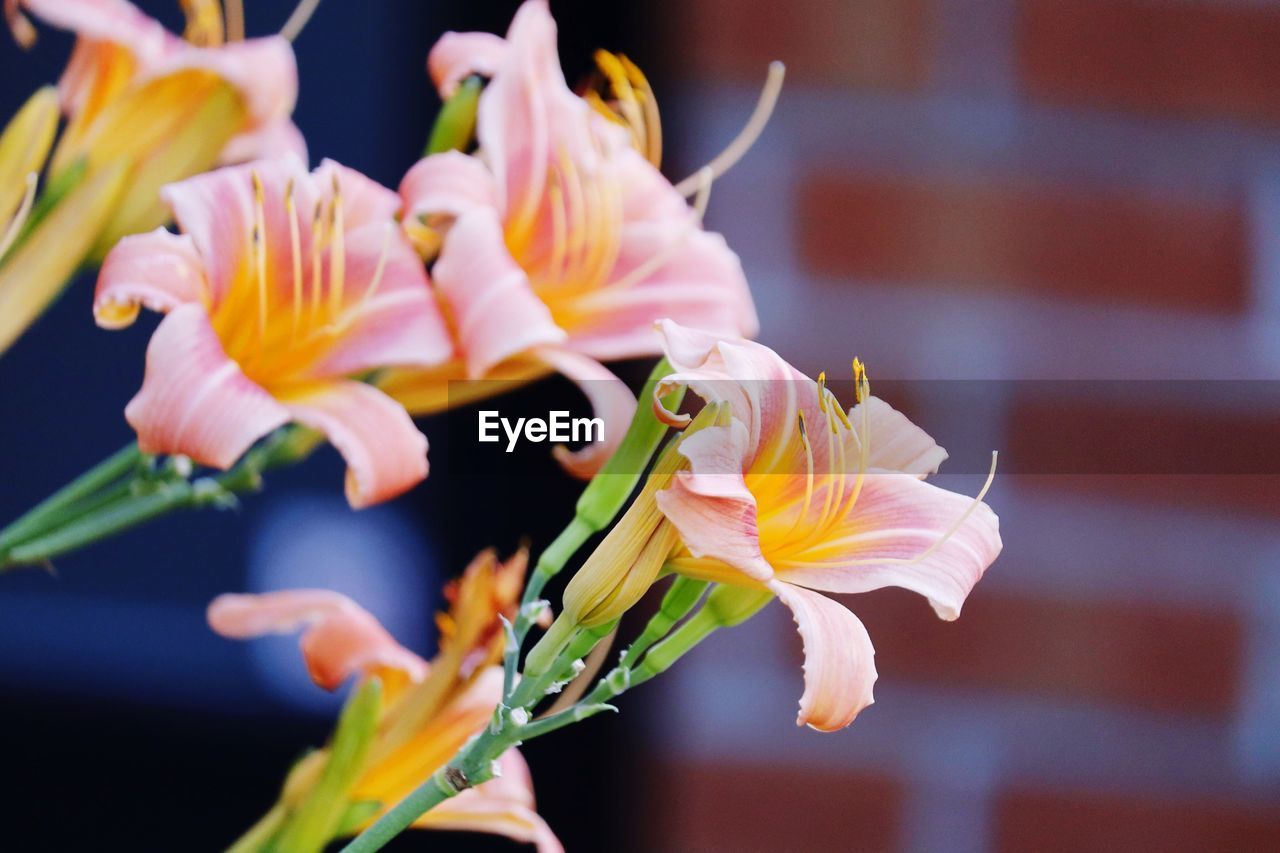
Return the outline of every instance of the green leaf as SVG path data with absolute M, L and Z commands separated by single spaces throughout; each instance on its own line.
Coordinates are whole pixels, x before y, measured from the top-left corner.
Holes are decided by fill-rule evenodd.
M 313 853 L 322 849 L 331 839 L 340 834 L 350 811 L 347 799 L 364 768 L 364 761 L 376 731 L 381 704 L 381 681 L 371 677 L 352 695 L 342 712 L 329 751 L 329 758 L 317 782 L 290 817 L 280 834 L 274 848 L 279 853 Z
M 464 151 L 469 147 L 475 130 L 478 100 L 484 86 L 483 78 L 473 75 L 462 82 L 455 93 L 444 104 L 432 129 L 424 154 L 428 156 L 452 150 Z

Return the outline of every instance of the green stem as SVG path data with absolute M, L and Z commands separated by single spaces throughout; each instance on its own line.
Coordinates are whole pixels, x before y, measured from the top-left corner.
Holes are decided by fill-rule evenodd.
M 143 458 L 136 443 L 131 443 L 61 489 L 0 531 L 0 553 L 7 551 L 10 547 L 43 532 L 73 505 L 95 494 L 136 469 Z
M 380 849 L 423 814 L 467 788 L 492 777 L 492 764 L 508 747 L 612 708 L 600 702 L 581 702 L 564 711 L 533 723 L 515 724 L 513 713 L 528 714 L 525 708 L 513 703 L 517 697 L 538 701 L 544 693 L 546 685 L 523 684 L 512 689 L 521 647 L 530 629 L 542 611 L 541 594 L 547 583 L 557 575 L 591 536 L 609 526 L 626 503 L 667 432 L 667 425 L 657 419 L 646 399 L 657 382 L 671 372 L 665 358 L 657 363 L 642 391 L 642 400 L 618 449 L 582 492 L 570 523 L 541 554 L 527 582 L 517 618 L 508 635 L 504 657 L 505 679 L 504 703 L 496 710 L 494 723 L 474 738 L 447 764 L 342 849 L 346 853 L 366 853 Z M 575 634 L 561 658 L 566 666 L 591 649 L 608 630 L 586 631 Z M 662 399 L 670 411 L 680 404 L 684 391 L 682 387 Z M 553 680 L 562 668 L 558 663 L 550 668 L 547 676 Z
M 263 472 L 305 459 L 318 443 L 317 434 L 304 428 L 288 426 L 245 454 L 239 463 L 229 471 L 189 481 L 175 466 L 169 465 L 158 471 L 147 470 L 136 444 L 126 447 L 37 506 L 0 534 L 0 571 L 14 566 L 40 564 L 115 535 L 175 510 L 234 505 L 236 495 L 261 489 Z
M 343 848 L 344 853 L 366 853 L 380 849 L 408 827 L 421 815 L 461 792 L 493 777 L 492 763 L 519 738 L 519 730 L 507 717 L 499 716 L 502 726 L 489 726 L 473 739 L 446 765 L 438 770 L 417 788 Z
M 622 668 L 631 668 L 649 648 L 668 634 L 679 620 L 685 617 L 698 603 L 708 585 L 707 581 L 697 580 L 680 575 L 676 575 L 670 587 L 664 596 L 658 612 L 653 615 L 643 631 L 626 650 L 619 664 Z
M 542 610 L 536 604 L 547 583 L 560 572 L 571 558 L 591 536 L 607 527 L 619 513 L 639 481 L 667 431 L 667 425 L 658 420 L 647 400 L 657 382 L 670 373 L 670 365 L 664 357 L 655 365 L 641 392 L 641 401 L 619 447 L 586 487 L 576 503 L 574 516 L 570 523 L 541 555 L 526 584 L 519 613 L 514 626 L 515 644 L 509 644 L 505 661 L 505 675 L 508 683 L 513 679 L 520 651 L 531 627 Z M 685 390 L 680 388 L 663 398 L 663 402 L 670 411 L 679 406 Z
M 13 548 L 8 554 L 7 561 L 15 565 L 40 563 L 66 554 L 119 533 L 176 509 L 192 505 L 196 498 L 197 490 L 188 481 L 177 481 L 163 485 L 159 490 L 104 507 L 101 511 L 76 519 L 50 533 L 27 541 Z

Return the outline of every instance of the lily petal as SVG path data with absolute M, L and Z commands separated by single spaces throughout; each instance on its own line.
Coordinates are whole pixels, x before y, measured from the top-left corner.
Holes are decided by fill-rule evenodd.
M 255 210 L 252 182 L 247 179 L 250 172 L 257 175 L 264 187 L 264 197 L 270 202 L 263 205 L 268 244 L 288 246 L 289 225 L 281 201 L 289 184 L 295 187 L 297 209 L 306 216 L 319 200 L 311 192 L 312 183 L 301 161 L 292 156 L 240 166 L 223 168 L 168 185 L 160 192 L 184 234 L 189 235 L 204 262 L 210 291 L 210 311 L 216 312 L 223 299 L 233 288 L 236 278 L 249 262 Z M 269 252 L 267 258 L 268 281 L 292 282 L 288 252 Z M 301 233 L 304 249 L 310 246 L 308 230 Z
M 623 438 L 635 412 L 636 400 L 626 385 L 611 372 L 596 361 L 573 352 L 552 347 L 540 347 L 533 355 L 575 383 L 591 403 L 594 413 L 603 423 L 603 440 L 589 444 L 576 451 L 569 451 L 563 444 L 554 448 L 553 454 L 565 469 L 579 479 L 588 479 L 596 473 L 614 453 Z
M 873 686 L 877 677 L 874 661 L 874 649 L 865 628 L 857 617 L 840 604 L 820 594 L 774 580 L 768 586 L 791 611 L 804 644 L 804 670 L 805 688 L 800 703 L 797 725 L 806 725 L 821 731 L 834 731 L 849 725 L 861 710 L 873 703 Z
M 187 303 L 205 304 L 208 297 L 203 271 L 203 263 L 188 235 L 176 235 L 160 228 L 152 232 L 124 237 L 108 254 L 101 268 L 93 307 L 95 319 L 100 327 L 112 329 L 123 328 L 135 322 L 141 305 L 158 312 L 167 312 Z
M 587 105 L 568 88 L 558 59 L 556 27 L 545 0 L 528 0 L 515 12 L 500 65 L 479 100 L 477 118 L 477 140 L 493 173 L 507 229 L 518 241 L 526 238 L 532 229 L 546 184 L 549 164 L 554 157 L 564 156 L 587 173 L 596 163 L 596 142 L 589 129 L 592 115 Z
M 677 529 L 683 542 L 694 557 L 719 560 L 737 569 L 753 580 L 766 581 L 775 573 L 761 552 L 755 496 L 748 489 L 742 474 L 748 439 L 747 429 L 735 418 L 726 426 L 712 426 L 682 438 L 677 452 L 690 461 L 691 470 L 677 472 L 670 486 L 656 494 L 658 507 Z
M 488 169 L 478 158 L 456 151 L 449 151 L 424 158 L 414 165 L 405 176 L 400 185 L 400 194 L 404 204 L 406 218 L 441 214 L 456 217 L 474 209 L 496 209 L 497 201 L 493 179 Z
M 341 331 L 327 353 L 309 371 L 314 377 L 338 377 L 386 367 L 431 367 L 445 363 L 453 354 L 455 348 L 439 306 L 432 293 L 422 262 L 389 216 L 376 224 L 370 224 L 348 233 L 345 239 L 345 272 L 347 313 Z
M 927 596 L 938 616 L 949 621 L 958 617 L 965 598 L 1002 549 L 997 516 L 985 503 L 930 485 L 909 474 L 868 473 L 852 513 L 811 548 L 775 565 L 780 577 L 790 583 L 832 592 L 857 593 L 896 585 Z
M 427 66 L 429 74 L 441 97 L 446 99 L 452 96 L 463 79 L 473 74 L 492 77 L 500 65 L 506 52 L 506 40 L 494 34 L 481 32 L 460 33 L 449 30 L 438 40 L 429 53 Z
M 184 453 L 199 463 L 223 469 L 229 468 L 255 441 L 290 420 L 290 412 L 244 374 L 240 367 L 226 355 L 202 304 L 188 303 L 173 309 L 158 326 L 148 346 L 143 386 L 126 408 L 125 417 L 137 432 L 140 449 L 146 453 Z
M 651 327 L 655 318 L 667 317 L 676 322 L 721 337 L 753 336 L 758 330 L 758 322 L 740 261 L 721 236 L 697 228 L 687 221 L 649 222 L 625 225 L 613 276 L 615 282 L 643 272 L 638 280 L 621 287 L 609 287 L 587 294 L 574 304 L 575 313 L 586 319 L 570 329 L 574 348 L 601 360 L 637 357 L 654 353 L 661 346 Z M 666 255 L 666 261 L 652 269 L 652 260 Z
M 324 589 L 298 589 L 260 594 L 223 594 L 212 601 L 207 610 L 207 618 L 212 630 L 225 637 L 239 639 L 303 631 L 300 644 L 309 673 L 316 684 L 327 690 L 335 690 L 353 674 L 379 674 L 389 669 L 417 682 L 426 676 L 427 662 L 396 642 L 375 617 L 344 595 Z
M 675 371 L 654 387 L 655 402 L 675 387 L 685 385 L 709 403 L 724 402 L 730 405 L 733 415 L 748 428 L 751 444 L 747 460 L 748 467 L 754 466 L 765 456 L 776 458 L 792 444 L 798 428 L 798 413 L 803 411 L 813 424 L 821 423 L 816 385 L 766 346 L 743 340 L 726 341 L 715 335 L 682 326 L 670 320 L 662 320 L 658 325 L 667 357 Z M 826 471 L 825 446 L 815 441 L 814 454 L 821 454 L 816 470 Z
M 862 406 L 866 407 L 869 434 L 868 463 L 869 469 L 906 473 L 921 479 L 935 473 L 949 455 L 926 432 L 880 398 L 871 396 L 864 403 L 849 409 L 848 416 L 855 431 L 861 439 L 863 414 Z
M 380 225 L 394 218 L 401 206 L 401 199 L 397 193 L 357 171 L 326 158 L 312 175 L 320 187 L 324 201 L 330 201 L 335 183 L 340 188 L 345 226 L 349 232 L 371 225 Z
M 556 326 L 546 305 L 533 293 L 526 275 L 507 252 L 500 223 L 492 212 L 477 210 L 460 217 L 452 227 L 433 271 L 435 283 L 454 311 L 460 348 L 465 355 L 468 370 L 473 378 L 483 377 L 489 370 L 509 357 L 536 346 L 561 343 L 566 337 L 565 332 Z
M 362 508 L 399 495 L 427 477 L 427 441 L 401 406 L 373 386 L 350 380 L 340 380 L 281 393 L 280 398 L 295 420 L 324 433 L 347 462 L 346 496 L 352 508 Z

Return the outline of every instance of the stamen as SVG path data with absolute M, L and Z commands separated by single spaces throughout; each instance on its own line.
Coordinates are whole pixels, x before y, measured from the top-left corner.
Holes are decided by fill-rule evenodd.
M 20 6 L 20 0 L 4 0 L 3 9 L 6 23 L 16 43 L 23 49 L 29 49 L 34 45 L 37 39 L 37 33 L 33 25 L 22 13 Z
M 18 208 L 0 240 L 0 260 L 5 254 L 15 241 L 32 208 L 36 192 L 38 177 L 34 171 L 25 176 L 26 188 Z
M 785 74 L 785 66 L 779 61 L 770 62 L 767 78 L 754 111 L 738 136 L 718 155 L 703 168 L 711 168 L 713 178 L 718 178 L 735 165 L 755 143 L 763 131 L 776 105 Z M 686 178 L 675 186 L 676 190 L 686 196 L 692 195 L 698 185 L 697 175 Z
M 587 183 L 589 211 L 588 216 L 591 237 L 582 275 L 584 285 L 593 289 L 605 284 L 616 262 L 621 238 L 622 194 L 616 177 L 609 171 L 596 173 Z
M 623 54 L 617 57 L 626 69 L 631 82 L 639 91 L 638 95 L 644 114 L 643 122 L 646 138 L 645 153 L 650 162 L 656 167 L 660 166 L 662 155 L 662 136 L 660 116 L 655 95 L 646 77 L 636 65 Z
M 256 280 L 258 301 L 258 331 L 260 340 L 265 338 L 268 311 L 267 296 L 265 230 L 264 188 L 260 176 L 254 170 L 251 175 L 255 198 L 254 205 L 254 220 L 252 228 L 252 255 Z
M 242 0 L 226 0 L 225 6 L 226 38 L 228 42 L 234 42 L 245 41 L 245 24 L 243 4 Z
M 549 183 L 548 192 L 552 223 L 552 238 L 551 255 L 547 265 L 548 281 L 559 282 L 565 280 L 565 265 L 567 249 L 565 195 L 558 180 Z
M 982 502 L 993 483 L 997 467 L 998 451 L 993 451 L 991 464 L 988 475 L 981 490 L 974 497 L 966 509 L 946 531 L 942 534 L 924 551 L 914 557 L 906 558 L 866 558 L 838 561 L 841 566 L 890 564 L 895 565 L 910 565 L 918 563 L 926 559 L 944 545 L 957 533 L 964 523 Z M 819 567 L 829 565 L 826 561 L 812 561 L 808 562 L 794 562 L 790 565 L 798 566 L 802 565 Z
M 585 189 L 582 177 L 568 155 L 568 151 L 561 146 L 557 159 L 557 170 L 564 192 L 564 209 L 566 216 L 566 253 L 563 270 L 558 282 L 573 285 L 586 265 L 586 257 L 595 244 L 592 231 L 600 225 L 588 209 L 587 193 L 593 189 L 593 181 Z
M 303 275 L 299 226 L 294 195 L 294 182 L 291 178 L 286 185 L 285 198 L 285 210 L 289 223 L 291 246 L 292 276 L 292 323 L 291 336 L 296 337 L 301 320 L 303 297 Z
M 310 319 L 314 323 L 318 316 L 323 287 L 322 270 L 322 254 L 324 239 L 324 227 L 323 202 L 318 200 L 314 209 L 312 221 L 311 263 L 312 267 L 312 281 L 310 299 Z
M 851 364 L 855 382 L 855 399 L 858 404 L 862 404 L 870 395 L 870 390 L 869 381 L 864 364 L 856 356 Z
M 186 41 L 197 46 L 206 47 L 218 46 L 224 43 L 225 35 L 221 8 L 218 0 L 179 0 L 186 21 L 183 36 Z
M 710 192 L 714 176 L 710 167 L 704 167 L 696 176 L 700 182 L 697 196 L 694 201 L 693 218 L 690 229 L 684 231 L 666 247 L 633 269 L 626 275 L 609 285 L 610 289 L 619 289 L 629 287 L 643 280 L 666 264 L 683 246 L 689 235 L 700 226 L 709 201 Z
M 330 274 L 329 307 L 330 320 L 334 318 L 341 312 L 345 282 L 345 242 L 343 202 L 338 178 L 335 172 L 332 183 L 333 193 L 330 211 Z
M 382 281 L 389 254 L 394 226 L 389 224 L 385 227 L 384 240 L 377 264 L 370 284 L 363 296 L 360 303 L 362 309 L 375 295 Z
M 806 464 L 806 481 L 805 492 L 800 511 L 787 534 L 783 537 L 784 541 L 788 540 L 807 516 L 811 505 L 814 486 L 814 459 L 811 446 L 808 439 L 804 416 L 802 411 L 797 411 L 797 422 L 801 444 L 805 452 Z
M 625 67 L 617 56 L 605 50 L 596 50 L 594 57 L 597 66 L 603 74 L 616 97 L 616 108 L 621 114 L 632 133 L 636 148 L 643 151 L 643 141 L 640 137 L 639 131 L 643 126 L 644 118 L 637 104 L 638 98 L 632 87 Z
M 281 29 L 279 34 L 288 41 L 293 42 L 301 33 L 320 4 L 320 0 L 300 0 L 288 19 Z
M 369 286 L 357 304 L 348 307 L 335 319 L 315 330 L 306 339 L 307 344 L 325 336 L 337 336 L 346 331 L 358 318 L 376 294 L 382 281 L 389 256 L 392 237 L 396 229 L 389 223 L 385 228 L 382 248 Z
M 817 379 L 818 391 L 818 402 L 820 411 L 827 414 L 826 401 L 826 389 L 825 384 L 826 380 L 825 371 L 820 371 Z

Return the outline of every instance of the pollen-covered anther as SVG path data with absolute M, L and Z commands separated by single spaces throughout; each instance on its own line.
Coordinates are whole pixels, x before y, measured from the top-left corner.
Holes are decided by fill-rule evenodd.
M 180 0 L 180 4 L 185 20 L 183 38 L 190 43 L 202 47 L 215 47 L 224 43 L 226 37 L 221 4 L 216 0 Z

